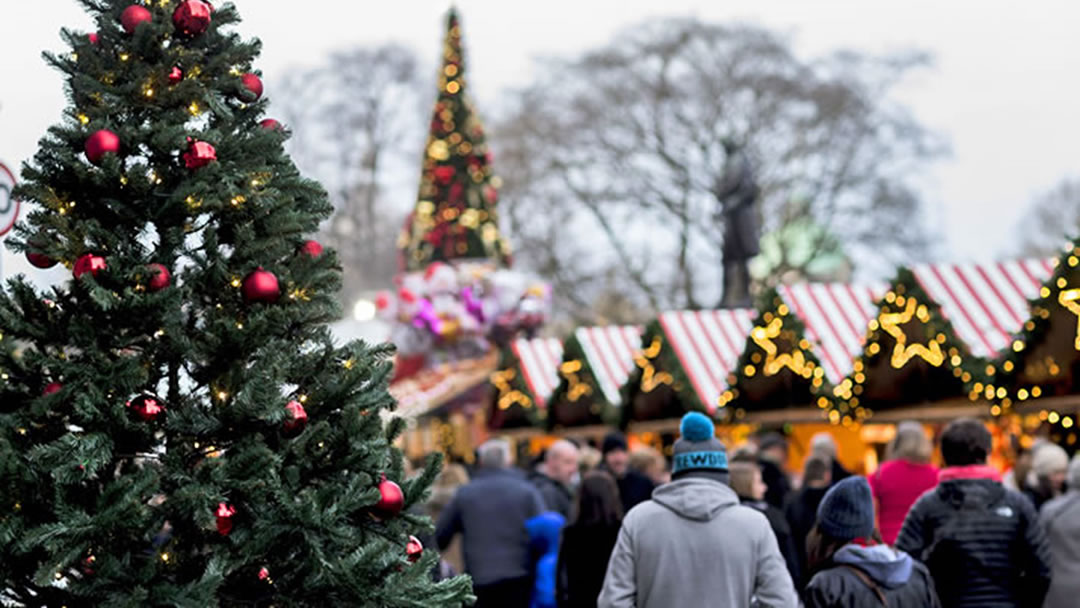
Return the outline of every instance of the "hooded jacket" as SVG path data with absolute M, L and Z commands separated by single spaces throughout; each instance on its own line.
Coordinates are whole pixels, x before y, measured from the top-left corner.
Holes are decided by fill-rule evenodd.
M 529 536 L 530 550 L 535 559 L 534 586 L 530 608 L 556 608 L 556 574 L 560 535 L 565 519 L 560 513 L 548 512 L 528 520 L 525 525 Z
M 863 608 L 883 605 L 879 596 L 852 568 L 856 568 L 868 577 L 885 597 L 888 608 L 939 608 L 940 604 L 930 574 L 923 565 L 915 561 L 908 555 L 884 545 L 867 547 L 851 544 L 842 548 L 834 555 L 831 563 L 812 578 L 805 592 L 806 608 Z
M 928 565 L 943 606 L 963 608 L 1013 608 L 1019 606 L 1040 606 L 1048 588 L 1050 577 L 1049 550 L 1044 532 L 1031 502 L 993 479 L 957 477 L 946 468 L 942 473 L 942 482 L 918 500 L 908 515 L 897 539 L 896 547 Z
M 598 608 L 654 608 L 720 606 L 727 608 L 748 608 L 752 605 L 768 608 L 795 608 L 797 601 L 794 587 L 769 524 L 764 515 L 752 508 L 741 506 L 735 493 L 727 485 L 711 479 L 689 476 L 657 488 L 650 499 L 630 511 L 624 520 L 598 602 Z

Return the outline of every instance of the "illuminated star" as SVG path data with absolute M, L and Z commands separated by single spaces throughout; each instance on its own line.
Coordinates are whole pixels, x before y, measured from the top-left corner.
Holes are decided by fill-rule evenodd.
M 1059 303 L 1068 310 L 1080 317 L 1080 288 L 1073 288 L 1075 289 L 1064 290 L 1059 293 Z M 1077 334 L 1074 345 L 1077 350 L 1080 350 L 1080 318 L 1078 322 Z
M 920 343 L 908 344 L 906 335 L 901 326 L 911 322 L 917 315 L 924 324 L 929 317 L 925 307 L 920 307 L 914 298 L 908 298 L 905 309 L 901 312 L 884 314 L 880 315 L 879 322 L 881 328 L 895 339 L 896 345 L 893 351 L 891 364 L 894 368 L 900 369 L 916 356 L 920 357 L 935 367 L 942 366 L 946 357 L 939 343 L 935 340 L 931 340 L 925 345 Z
M 806 376 L 806 357 L 801 349 L 795 349 L 791 352 L 779 353 L 777 345 L 773 340 L 779 336 L 783 325 L 782 319 L 776 318 L 766 326 L 755 327 L 751 333 L 752 340 L 767 354 L 763 367 L 766 376 L 774 376 L 786 367 L 799 376 Z

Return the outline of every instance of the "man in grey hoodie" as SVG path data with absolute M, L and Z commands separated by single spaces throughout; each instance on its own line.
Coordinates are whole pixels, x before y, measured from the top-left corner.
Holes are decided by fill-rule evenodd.
M 655 608 L 717 606 L 728 608 L 796 608 L 797 596 L 774 535 L 765 516 L 752 508 L 741 506 L 735 492 L 727 486 L 728 468 L 725 447 L 715 437 L 713 422 L 699 412 L 685 415 L 680 426 L 681 438 L 675 443 L 671 483 L 657 488 L 649 501 L 640 504 L 626 515 L 609 565 L 597 608 Z

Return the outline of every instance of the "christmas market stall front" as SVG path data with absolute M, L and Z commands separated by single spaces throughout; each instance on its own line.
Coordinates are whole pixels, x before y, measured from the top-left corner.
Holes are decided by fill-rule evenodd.
M 993 414 L 998 415 L 1000 423 L 1018 436 L 1022 447 L 1030 447 L 1034 436 L 1044 436 L 1074 453 L 1078 447 L 1078 424 L 1080 420 L 1080 245 L 1071 245 L 1059 259 L 1032 261 L 1023 264 L 1027 272 L 1015 273 L 1017 281 L 1027 287 L 1033 285 L 1030 309 L 1022 324 L 1006 341 L 1000 355 L 983 369 L 975 371 L 969 389 L 969 399 L 993 402 Z
M 579 327 L 567 341 L 563 359 L 559 367 L 560 383 L 551 398 L 548 408 L 548 428 L 557 434 L 599 439 L 612 426 L 617 425 L 622 401 L 621 389 L 635 368 L 635 359 L 641 350 L 642 327 L 634 326 Z
M 563 344 L 559 338 L 521 338 L 512 342 L 509 348 L 504 350 L 499 370 L 490 376 L 493 395 L 489 409 L 488 426 L 494 431 L 524 430 L 529 434 L 542 433 L 543 420 L 547 417 L 547 402 L 559 382 L 559 366 L 563 356 Z
M 789 468 L 797 472 L 808 454 L 811 440 L 817 433 L 829 433 L 838 445 L 838 459 L 849 470 L 865 470 L 865 457 L 870 446 L 888 441 L 895 429 L 890 425 L 842 424 L 841 419 L 831 420 L 828 415 L 836 402 L 832 390 L 852 374 L 855 360 L 863 348 L 867 327 L 876 314 L 876 301 L 888 288 L 883 284 L 802 283 L 780 286 L 777 291 L 782 301 L 801 324 L 812 352 L 821 364 L 814 371 L 821 380 L 821 386 L 809 385 L 814 395 L 813 407 L 764 412 L 755 416 L 762 424 L 772 426 L 781 424 L 789 439 Z
M 629 431 L 637 441 L 663 449 L 668 454 L 677 432 L 679 420 L 686 412 L 699 411 L 717 419 L 720 413 L 720 399 L 728 388 L 728 378 L 735 367 L 754 323 L 755 310 L 751 309 L 664 312 L 644 329 L 641 350 L 635 358 L 635 368 L 623 389 L 624 396 L 620 424 Z M 749 432 L 747 424 L 719 425 L 718 430 L 730 445 L 742 444 Z

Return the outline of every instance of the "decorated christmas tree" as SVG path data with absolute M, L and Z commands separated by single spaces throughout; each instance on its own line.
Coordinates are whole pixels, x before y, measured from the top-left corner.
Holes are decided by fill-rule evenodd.
M 66 76 L 70 105 L 25 170 L 19 197 L 38 206 L 10 242 L 39 267 L 63 264 L 73 270 L 70 280 L 43 293 L 20 277 L 8 282 L 0 296 L 0 604 L 23 606 L 458 606 L 470 596 L 467 578 L 432 583 L 430 573 L 438 557 L 411 537 L 431 525 L 407 510 L 423 498 L 440 464 L 433 458 L 418 477 L 404 480 L 402 454 L 391 446 L 405 422 L 383 416 L 395 404 L 386 391 L 390 349 L 355 343 L 336 347 L 326 324 L 339 316 L 335 295 L 341 281 L 335 253 L 305 239 L 332 210 L 320 186 L 302 178 L 282 147 L 288 133 L 265 115 L 266 103 L 254 63 L 261 45 L 233 32 L 239 16 L 233 6 L 174 0 L 81 0 L 97 24 L 97 33 L 62 32 L 72 51 L 45 57 Z
M 510 251 L 498 228 L 496 209 L 499 181 L 492 173 L 492 156 L 485 139 L 484 129 L 466 93 L 464 60 L 461 39 L 461 28 L 456 11 L 451 10 L 448 16 L 442 66 L 438 79 L 439 93 L 434 110 L 423 161 L 418 200 L 399 242 L 405 270 L 421 270 L 432 263 L 468 259 L 486 259 L 503 266 L 509 266 Z

